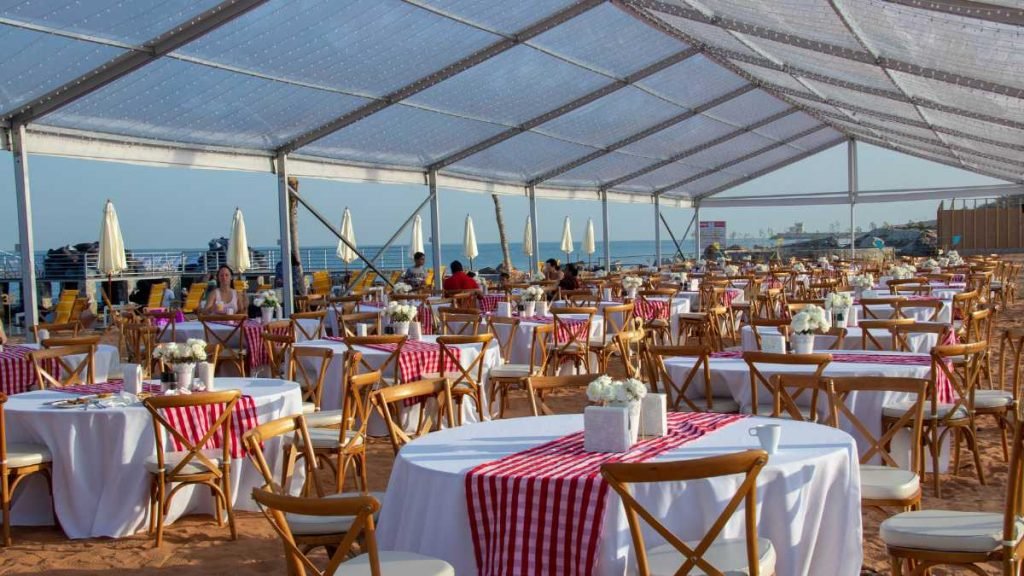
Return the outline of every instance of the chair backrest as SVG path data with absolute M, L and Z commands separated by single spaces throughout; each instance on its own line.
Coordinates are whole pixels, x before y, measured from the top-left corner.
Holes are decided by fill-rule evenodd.
M 826 384 L 831 411 L 830 424 L 839 428 L 845 420 L 848 424 L 848 428 L 857 431 L 861 437 L 858 446 L 867 448 L 860 455 L 860 463 L 867 464 L 877 457 L 887 466 L 901 467 L 892 454 L 892 441 L 899 431 L 909 429 L 911 434 L 909 441 L 911 449 L 910 470 L 920 470 L 921 459 L 923 455 L 920 449 L 923 424 L 924 409 L 928 399 L 929 380 L 912 378 L 871 376 L 828 378 Z M 847 400 L 850 395 L 855 393 L 882 394 L 890 393 L 904 395 L 913 403 L 895 423 L 878 434 L 853 411 Z
M 51 337 L 40 342 L 43 348 L 55 348 L 65 346 L 75 346 L 82 345 L 98 347 L 101 337 L 97 335 L 93 336 L 63 337 Z
M 520 323 L 520 319 L 515 317 L 492 316 L 487 318 L 488 329 L 498 343 L 499 351 L 503 363 L 510 362 L 511 354 L 518 328 Z
M 234 290 L 240 292 L 244 292 L 248 290 L 248 282 L 242 278 L 238 278 L 233 280 L 232 286 Z
M 952 409 L 945 411 L 938 425 L 944 425 L 946 421 L 964 418 L 964 410 L 968 414 L 973 414 L 975 393 L 984 364 L 982 360 L 988 346 L 987 340 L 965 344 L 943 345 L 933 347 L 931 351 L 931 365 L 932 381 L 930 392 L 936 390 L 939 376 L 943 374 L 953 388 L 954 396 Z M 937 412 L 938 393 L 932 393 L 930 411 Z M 954 361 L 962 361 L 962 366 L 958 367 L 954 365 Z
M 882 298 L 860 298 L 861 320 L 883 319 L 887 319 L 897 316 L 897 303 L 906 297 L 894 296 Z
M 96 344 L 78 344 L 80 345 L 64 346 L 34 350 L 28 354 L 35 372 L 38 388 L 42 390 L 52 387 L 59 388 L 80 383 L 91 384 L 95 382 L 94 368 Z M 71 357 L 80 355 L 83 357 L 76 361 Z
M 711 375 L 709 363 L 710 347 L 702 345 L 688 346 L 649 346 L 647 350 L 649 377 L 652 384 L 659 381 L 664 385 L 668 403 L 673 411 L 679 411 L 684 402 L 687 410 L 698 412 L 710 412 L 714 411 L 711 383 Z M 674 378 L 665 365 L 665 360 L 674 358 L 692 358 L 696 360 L 681 378 Z M 687 394 L 691 386 L 698 386 L 704 386 L 701 394 L 692 396 Z
M 968 315 L 966 322 L 967 326 L 966 337 L 966 342 L 975 342 L 981 340 L 991 340 L 992 330 L 994 324 L 993 320 L 993 312 L 991 308 L 984 308 L 973 311 Z
M 743 358 L 748 365 L 751 389 L 751 405 L 753 414 L 758 415 L 758 405 L 759 389 L 764 388 L 771 394 L 774 402 L 776 385 L 762 371 L 761 366 L 768 365 L 805 366 L 814 367 L 813 377 L 820 380 L 823 373 L 832 359 L 831 354 L 781 354 L 761 352 L 747 351 L 743 353 Z
M 299 383 L 303 397 L 303 402 L 312 402 L 318 411 L 320 407 L 325 377 L 334 355 L 333 349 L 324 347 L 294 345 L 291 350 L 291 369 L 294 379 Z M 316 368 L 310 368 L 311 363 Z
M 357 312 L 348 314 L 341 315 L 339 319 L 341 334 L 344 337 L 355 337 L 357 333 L 357 324 L 368 324 L 368 335 L 381 335 L 381 314 L 377 312 Z
M 1024 426 L 1017 425 L 1013 437 L 1009 471 L 1007 481 L 1007 498 L 1005 507 L 1003 527 L 1004 558 L 1019 558 L 1024 550 L 1024 540 L 1020 539 L 1020 518 L 1024 516 Z
M 568 388 L 585 388 L 593 381 L 598 378 L 601 374 L 582 374 L 580 375 L 552 376 L 534 376 L 527 379 L 527 387 L 533 415 L 538 416 L 542 413 L 546 415 L 552 415 L 556 413 L 544 402 L 543 393 L 549 390 Z
M 261 335 L 267 354 L 271 376 L 286 380 L 294 380 L 295 374 L 294 362 L 291 353 L 295 341 L 293 336 L 287 333 L 277 333 L 272 330 L 265 329 Z
M 494 338 L 493 334 L 486 333 L 478 335 L 458 336 L 439 336 L 436 341 L 440 348 L 438 373 L 448 377 L 452 387 L 461 386 L 469 386 L 479 397 L 482 389 L 486 354 L 486 350 Z M 476 353 L 472 361 L 468 362 L 462 362 L 460 348 L 465 347 L 477 348 Z M 455 370 L 446 370 L 446 366 L 454 366 Z
M 177 312 L 173 310 L 157 309 L 148 309 L 143 311 L 143 317 L 147 323 L 151 324 L 157 328 L 157 333 L 156 338 L 158 342 L 172 342 L 176 341 L 176 322 Z
M 293 325 L 295 336 L 301 335 L 305 340 L 315 340 L 323 338 L 324 334 L 324 324 L 327 313 L 326 308 L 314 311 L 293 313 L 290 317 Z M 310 320 L 314 321 L 312 327 L 306 328 L 301 321 Z
M 447 420 L 446 425 L 451 428 L 456 425 L 449 381 L 444 378 L 429 380 L 422 380 L 380 388 L 371 395 L 372 400 L 386 422 L 393 449 L 396 456 L 402 447 L 413 439 L 440 427 L 442 412 Z M 426 416 L 426 405 L 421 405 L 419 425 L 415 433 L 411 434 L 404 430 L 398 414 L 406 400 L 425 399 L 434 399 L 436 410 L 436 422 L 431 422 L 432 418 Z
M 557 307 L 550 310 L 553 320 L 556 352 L 566 352 L 576 347 L 584 352 L 589 349 L 589 336 L 593 318 L 597 311 L 595 308 L 572 308 L 568 307 L 562 308 Z M 587 316 L 584 319 L 566 317 L 570 315 Z
M 241 439 L 250 462 L 263 478 L 263 489 L 282 495 L 299 492 L 306 495 L 314 492 L 321 497 L 325 492 L 320 483 L 321 475 L 317 474 L 315 457 L 306 422 L 302 414 L 283 417 L 260 425 L 247 431 Z M 264 452 L 268 447 L 281 448 L 288 447 L 288 453 L 293 458 L 282 466 L 280 476 L 274 473 Z M 305 478 L 295 476 L 294 460 L 301 460 L 304 466 Z M 302 486 L 292 486 L 293 481 L 303 482 Z M 271 442 L 276 438 L 281 438 L 283 442 Z
M 374 390 L 380 385 L 382 378 L 382 373 L 378 370 L 361 373 L 362 355 L 358 352 L 346 354 L 346 363 L 343 387 L 342 425 L 340 431 L 339 443 L 343 445 L 347 442 L 357 442 L 366 440 L 366 431 L 371 415 L 371 396 Z
M 288 574 L 301 575 L 329 576 L 347 573 L 344 563 L 349 559 L 354 546 L 358 543 L 360 549 L 365 551 L 368 557 L 368 564 L 360 565 L 359 570 L 377 576 L 382 572 L 375 534 L 374 516 L 380 509 L 380 503 L 371 495 L 360 495 L 325 498 L 299 497 L 279 494 L 265 488 L 254 488 L 251 495 L 284 544 Z M 351 517 L 352 521 L 344 535 L 338 542 L 329 544 L 329 556 L 326 564 L 322 570 L 308 555 L 311 547 L 298 545 L 287 520 L 295 514 L 305 517 Z M 325 523 L 331 519 L 325 518 Z
M 643 350 L 647 334 L 641 326 L 635 329 L 618 331 L 613 337 L 614 343 L 619 352 L 621 362 L 627 377 L 642 380 L 647 377 L 644 373 L 644 360 Z
M 913 313 L 914 310 L 927 309 L 931 310 L 930 316 L 923 321 L 934 322 L 938 321 L 939 316 L 943 309 L 944 303 L 938 299 L 930 299 L 928 300 L 901 300 L 896 302 L 896 318 L 917 318 Z
M 159 308 L 163 307 L 164 294 L 167 287 L 166 283 L 161 282 L 159 283 L 155 283 L 150 286 L 149 295 L 148 293 L 146 308 Z
M 975 309 L 979 300 L 979 292 L 973 290 L 954 294 L 952 299 L 953 315 L 953 320 L 961 320 L 965 321 Z
M 1016 401 L 1020 398 L 1022 375 L 1024 368 L 1022 361 L 1024 354 L 1024 327 L 1017 327 L 1005 328 L 1000 340 L 997 370 L 999 389 L 1007 390 L 1007 380 L 1009 381 L 1009 389 L 1012 393 L 1015 401 L 1014 405 L 1019 405 Z M 1010 368 L 1011 376 L 1007 378 L 1007 364 Z
M 145 376 L 151 376 L 154 363 L 153 352 L 158 343 L 156 339 L 157 328 L 146 323 L 126 323 L 123 327 L 126 354 L 128 362 L 139 364 L 142 368 Z
M 231 315 L 199 315 L 198 318 L 204 329 L 204 335 L 207 342 L 221 345 L 222 350 L 240 350 L 244 345 L 244 340 L 241 336 L 241 330 L 247 318 L 246 314 L 233 314 Z M 220 328 L 229 328 L 226 332 Z
M 408 338 L 403 335 L 379 335 L 363 337 L 351 336 L 345 338 L 344 342 L 350 354 L 359 351 L 354 348 L 360 346 L 395 346 L 382 363 L 375 367 L 368 364 L 365 358 L 361 359 L 361 364 L 366 371 L 380 370 L 385 375 L 392 374 L 395 381 L 400 381 L 401 377 L 399 362 L 403 347 Z
M 951 330 L 950 325 L 942 322 L 918 322 L 906 323 L 900 322 L 891 327 L 892 338 L 893 342 L 893 349 L 897 351 L 914 351 L 914 347 L 910 343 L 909 337 L 916 334 L 935 334 L 937 345 L 946 344 L 946 340 Z
M 441 325 L 441 332 L 445 335 L 475 335 L 479 334 L 482 317 L 478 310 L 446 307 L 441 307 L 438 309 Z
M 730 454 L 671 462 L 607 463 L 602 466 L 602 475 L 611 487 L 620 497 L 624 506 L 632 537 L 639 575 L 647 576 L 650 572 L 642 531 L 641 519 L 679 553 L 683 562 L 675 574 L 689 574 L 697 570 L 701 573 L 723 575 L 722 570 L 712 565 L 704 556 L 713 543 L 721 536 L 724 528 L 741 504 L 745 504 L 745 523 L 747 567 L 746 575 L 759 576 L 760 553 L 758 549 L 756 506 L 757 476 L 768 460 L 767 453 L 762 450 L 749 450 Z M 630 484 L 665 482 L 682 482 L 742 474 L 742 482 L 723 508 L 722 512 L 695 546 L 690 546 L 664 525 L 662 515 L 650 512 L 633 496 Z
M 574 307 L 592 307 L 597 305 L 600 300 L 600 296 L 595 294 L 589 290 L 585 289 L 577 290 L 560 290 L 560 299 L 564 301 L 567 306 Z
M 902 318 L 894 318 L 890 319 L 881 319 L 861 320 L 858 325 L 862 332 L 862 350 L 893 350 L 897 349 L 897 345 L 893 331 L 894 327 L 903 325 L 908 326 L 915 323 L 914 319 Z M 879 332 L 887 331 L 891 339 L 889 346 L 885 346 L 879 339 Z
M 200 467 L 204 473 L 220 478 L 228 466 L 233 429 L 232 424 L 233 410 L 241 395 L 239 390 L 228 390 L 186 395 L 152 396 L 144 399 L 143 404 L 152 417 L 157 449 L 157 468 L 164 471 L 166 465 L 165 450 L 165 434 L 170 434 L 185 454 L 167 474 L 170 479 L 180 475 L 193 475 L 192 467 Z M 207 430 L 199 430 L 192 428 L 185 430 L 175 426 L 176 419 L 169 419 L 164 415 L 163 410 L 197 408 L 210 415 L 212 420 Z M 220 464 L 210 458 L 202 451 L 216 440 L 221 444 Z
M 602 311 L 603 323 L 603 330 L 605 338 L 615 334 L 633 325 L 633 320 L 635 316 L 635 303 L 631 302 L 619 305 L 613 305 L 604 307 Z
M 774 374 L 769 379 L 772 396 L 772 417 L 785 417 L 795 421 L 818 422 L 820 415 L 827 406 L 819 405 L 819 400 L 824 402 L 826 394 L 826 381 L 818 375 L 797 374 Z M 804 397 L 805 392 L 810 399 L 801 404 L 800 399 Z M 807 409 L 805 414 L 802 407 Z
M 182 306 L 182 311 L 185 313 L 192 313 L 199 309 L 203 297 L 208 287 L 208 284 L 203 282 L 193 282 L 190 286 L 188 292 L 187 292 L 185 301 Z
M 757 350 L 762 350 L 761 328 L 773 328 L 779 333 L 783 335 L 787 341 L 789 338 L 789 327 L 791 323 L 791 319 L 757 318 L 750 318 L 750 324 L 751 330 L 755 340 Z
M 40 331 L 46 330 L 50 337 L 77 337 L 81 326 L 75 322 L 66 322 L 64 323 L 39 323 L 33 326 L 33 331 L 36 341 L 40 341 Z

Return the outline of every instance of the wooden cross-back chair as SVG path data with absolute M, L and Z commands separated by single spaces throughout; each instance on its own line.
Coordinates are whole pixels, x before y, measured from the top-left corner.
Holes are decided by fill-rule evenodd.
M 555 413 L 544 400 L 545 393 L 558 389 L 585 388 L 602 374 L 579 374 L 577 375 L 553 376 L 537 376 L 527 379 L 527 388 L 533 416 L 546 415 L 554 415 Z
M 823 373 L 832 359 L 831 354 L 781 354 L 761 352 L 747 351 L 743 353 L 743 359 L 748 364 L 751 390 L 751 410 L 754 415 L 763 414 L 775 414 L 776 397 L 780 394 L 779 386 L 770 376 L 766 376 L 761 367 L 774 365 L 793 366 L 804 366 L 815 369 L 811 374 L 814 379 L 820 381 Z M 759 392 L 762 388 L 772 396 L 771 404 L 759 404 Z M 815 410 L 807 415 L 817 412 L 817 407 L 814 403 L 818 396 L 811 396 L 811 406 L 804 406 Z M 791 396 L 791 400 L 797 400 Z M 787 416 L 780 413 L 782 417 Z M 793 414 L 787 411 L 790 416 Z
M 769 416 L 797 421 L 819 422 L 822 413 L 828 414 L 826 382 L 820 375 L 810 374 L 774 374 L 769 379 L 772 396 L 772 402 Z M 801 398 L 810 398 L 801 404 Z M 762 405 L 761 410 L 766 406 Z
M 954 327 L 960 336 L 966 333 L 967 326 L 970 315 L 977 308 L 979 301 L 978 291 L 968 291 L 954 294 L 952 300 L 952 318 Z
M 789 328 L 791 321 L 790 319 L 782 319 L 752 318 L 749 325 L 755 341 L 757 350 L 762 350 L 762 339 L 761 328 L 770 329 L 774 329 L 788 341 L 789 337 Z
M 592 292 L 588 289 L 582 289 L 578 290 L 560 290 L 560 294 L 559 299 L 564 301 L 566 306 L 575 307 L 596 307 L 601 300 L 600 296 Z
M 896 317 L 898 303 L 907 298 L 900 296 L 890 296 L 881 298 L 860 298 L 861 315 L 860 320 L 884 320 Z M 882 309 L 880 311 L 871 307 L 878 307 Z
M 829 378 L 826 383 L 830 407 L 830 425 L 840 427 L 844 423 L 858 434 L 858 445 L 867 447 L 859 453 L 862 502 L 863 506 L 884 507 L 897 507 L 902 510 L 919 509 L 921 498 L 921 482 L 924 472 L 920 448 L 923 429 L 924 408 L 928 400 L 929 379 L 893 377 L 859 376 L 855 377 Z M 851 394 L 899 394 L 909 398 L 908 410 L 878 433 L 852 410 L 849 401 Z M 893 440 L 901 430 L 910 431 L 910 454 L 907 467 L 899 463 L 893 456 Z
M 1006 500 L 1002 512 L 985 513 L 976 511 L 918 510 L 898 514 L 883 521 L 880 527 L 880 534 L 890 557 L 890 564 L 893 576 L 919 576 L 930 573 L 931 569 L 940 566 L 948 567 L 955 573 L 972 573 L 981 576 L 992 573 L 981 569 L 980 565 L 995 563 L 1001 565 L 1001 575 L 1020 575 L 1024 561 L 1024 540 L 1021 536 L 1020 522 L 1024 514 L 1024 426 L 1017 426 L 1013 436 L 1012 453 L 1007 478 Z M 909 571 L 903 571 L 906 562 L 912 563 Z
M 357 312 L 339 316 L 339 325 L 342 338 L 355 337 L 357 334 L 357 324 L 368 324 L 368 335 L 382 335 L 381 320 L 381 314 L 378 312 Z
M 441 331 L 443 335 L 458 335 L 462 336 L 473 335 L 477 335 L 480 331 L 480 325 L 482 321 L 482 316 L 478 310 L 474 309 L 444 307 L 440 307 L 438 311 L 440 319 Z
M 886 283 L 887 287 L 892 295 L 896 295 L 904 289 L 915 288 L 922 286 L 928 286 L 928 279 L 923 276 L 918 277 L 899 279 L 889 279 Z
M 598 361 L 597 369 L 602 372 L 606 371 L 611 356 L 618 352 L 618 348 L 614 341 L 615 334 L 633 325 L 635 310 L 635 303 L 631 302 L 619 305 L 605 306 L 601 312 L 603 320 L 601 339 L 592 339 L 589 343 L 590 351 L 594 353 Z
M 374 516 L 380 511 L 380 502 L 371 495 L 357 495 L 325 499 L 298 497 L 278 494 L 266 489 L 255 488 L 252 495 L 264 516 L 284 543 L 286 562 L 289 574 L 324 576 L 355 574 L 415 574 L 419 576 L 454 576 L 454 569 L 445 561 L 409 552 L 377 551 Z M 323 517 L 349 519 L 349 527 L 344 536 L 328 545 L 328 560 L 322 567 L 309 556 L 309 547 L 296 537 L 288 520 L 297 517 L 310 518 L 312 522 L 322 522 Z M 357 548 L 365 553 L 352 557 Z
M 666 344 L 670 343 L 672 339 L 671 332 L 671 325 L 672 303 L 676 290 L 672 289 L 650 289 L 638 291 L 635 303 L 644 306 L 659 306 L 663 300 L 666 304 L 664 313 L 655 318 L 649 319 L 644 319 L 644 326 L 650 333 L 655 342 Z
M 323 338 L 324 334 L 324 325 L 327 313 L 326 308 L 314 311 L 293 313 L 290 317 L 294 333 L 297 339 L 312 340 L 317 340 Z M 310 320 L 314 321 L 313 326 L 308 328 L 303 325 L 303 320 Z
M 931 300 L 901 300 L 896 302 L 895 311 L 896 309 L 895 317 L 900 318 L 917 318 L 913 310 L 927 309 L 931 311 L 929 316 L 921 321 L 930 322 L 937 322 L 944 306 L 943 301 L 937 299 Z
M 146 468 L 151 477 L 149 512 L 151 533 L 155 531 L 155 543 L 158 548 L 162 543 L 165 517 L 168 513 L 172 498 L 185 485 L 200 485 L 208 487 L 214 500 L 217 524 L 223 526 L 223 513 L 226 513 L 232 540 L 237 538 L 231 495 L 231 455 L 233 410 L 241 395 L 237 389 L 188 395 L 152 396 L 142 401 L 152 418 L 156 444 L 156 455 L 146 460 Z M 164 410 L 197 408 L 215 416 L 207 429 L 195 432 L 202 434 L 196 442 L 165 416 Z M 170 435 L 183 450 L 169 452 L 165 449 L 166 435 Z M 205 447 L 216 435 L 222 446 L 213 450 Z M 168 485 L 177 485 L 168 492 Z
M 290 381 L 294 379 L 294 363 L 291 359 L 291 351 L 295 343 L 293 335 L 285 333 L 279 333 L 266 328 L 260 336 L 267 351 L 268 363 L 271 377 Z
M 613 339 L 619 354 L 623 369 L 627 378 L 634 378 L 642 381 L 647 378 L 644 368 L 645 356 L 644 352 L 648 336 L 642 327 L 638 326 L 633 329 L 620 331 L 615 334 Z M 650 384 L 656 389 L 656 381 Z
M 348 337 L 344 340 L 349 356 L 360 351 L 355 348 L 361 346 L 369 346 L 394 345 L 395 349 L 389 352 L 384 361 L 377 366 L 370 365 L 360 353 L 360 371 L 371 371 L 380 370 L 384 376 L 381 381 L 390 384 L 401 383 L 401 373 L 399 362 L 403 348 L 408 339 L 406 335 L 377 335 L 364 337 L 352 336 Z
M 35 372 L 38 389 L 57 388 L 78 384 L 92 384 L 96 381 L 94 368 L 96 348 L 96 344 L 80 344 L 76 345 L 40 349 L 29 352 L 28 356 Z M 74 356 L 81 356 L 78 360 L 73 359 Z
M 158 309 L 156 310 L 144 310 L 142 314 L 145 321 L 151 325 L 157 328 L 156 339 L 157 342 L 176 342 L 176 323 L 177 311 Z
M 775 552 L 771 541 L 757 536 L 757 477 L 769 458 L 764 450 L 748 450 L 730 454 L 672 462 L 606 463 L 601 466 L 602 476 L 622 500 L 630 529 L 639 575 L 699 573 L 720 576 L 727 574 L 746 574 L 750 576 L 769 576 L 775 573 Z M 698 542 L 685 542 L 671 531 L 656 514 L 648 510 L 634 497 L 631 485 L 674 482 L 692 482 L 732 475 L 743 475 L 736 491 L 725 504 L 721 513 Z M 742 503 L 744 506 L 745 537 L 740 539 L 723 538 L 722 532 Z M 668 543 L 648 551 L 644 543 L 643 528 L 644 523 Z
M 484 371 L 487 348 L 494 339 L 493 334 L 486 333 L 478 335 L 454 336 L 440 336 L 436 339 L 440 349 L 438 360 L 437 372 L 423 374 L 423 379 L 444 378 L 449 380 L 454 404 L 453 408 L 457 425 L 463 425 L 463 401 L 468 397 L 475 403 L 480 423 L 485 420 L 484 395 Z M 470 363 L 462 361 L 461 355 L 471 350 L 476 354 Z M 453 365 L 455 370 L 445 369 L 447 365 Z
M 456 426 L 454 414 L 450 383 L 445 377 L 431 380 L 421 380 L 380 388 L 371 395 L 372 400 L 377 409 L 384 417 L 395 456 L 404 445 L 416 438 L 435 430 L 440 429 L 442 414 L 446 420 L 446 426 L 451 427 Z M 406 400 L 422 400 L 419 412 L 419 419 L 414 433 L 405 432 L 401 424 L 399 414 Z M 427 400 L 433 399 L 434 417 L 427 415 Z
M 80 325 L 76 322 L 66 322 L 64 323 L 38 323 L 32 327 L 34 337 L 37 342 L 42 341 L 41 331 L 45 330 L 49 337 L 77 337 L 80 331 Z
M 209 343 L 220 344 L 221 350 L 220 363 L 226 361 L 235 367 L 243 378 L 246 374 L 246 362 L 247 352 L 244 346 L 244 338 L 242 332 L 243 325 L 247 318 L 246 314 L 218 315 L 201 315 L 197 316 L 203 326 L 205 339 Z
M 896 351 L 909 352 L 915 352 L 914 348 L 911 344 L 910 338 L 915 335 L 935 334 L 936 338 L 936 345 L 944 345 L 951 329 L 949 324 L 938 322 L 915 322 L 909 323 L 899 322 L 894 324 L 890 329 L 892 335 L 893 345 L 892 349 Z
M 1024 363 L 1021 362 L 1024 355 L 1024 327 L 1009 327 L 1004 330 L 1000 338 L 999 351 L 999 362 L 997 366 L 998 388 L 991 394 L 1009 394 L 1011 398 L 1011 413 L 1018 421 L 1021 417 L 1021 404 L 1020 400 L 1021 386 L 1024 381 Z M 975 395 L 980 395 L 985 392 L 980 390 Z
M 647 350 L 649 379 L 652 383 L 660 381 L 664 388 L 671 411 L 718 412 L 723 413 L 738 412 L 740 407 L 731 397 L 715 397 L 713 393 L 709 360 L 709 356 L 712 351 L 710 347 L 702 345 L 688 345 L 684 346 L 649 346 Z M 674 377 L 664 361 L 674 358 L 693 358 L 694 362 L 681 377 Z M 700 394 L 689 394 L 691 387 L 702 390 Z
M 507 362 L 510 356 L 517 329 L 520 323 L 519 318 L 507 318 L 491 316 L 489 320 L 489 327 L 499 346 L 505 364 L 491 368 L 488 374 L 488 407 L 492 417 L 503 418 L 508 405 L 508 395 L 513 386 L 519 385 L 522 389 L 526 390 L 526 379 L 539 375 L 546 363 L 546 353 L 553 330 L 553 324 L 538 324 L 532 328 L 529 362 L 525 364 L 515 364 Z M 494 400 L 501 398 L 497 415 L 495 415 L 493 408 Z M 507 340 L 502 340 L 501 333 L 506 330 L 510 333 Z M 504 329 L 498 328 L 505 325 Z
M 2 546 L 11 546 L 11 508 L 14 493 L 25 479 L 35 474 L 41 474 L 46 481 L 51 500 L 53 496 L 52 467 L 52 456 L 50 450 L 44 445 L 21 442 L 8 444 L 6 434 L 6 426 L 4 414 L 4 406 L 9 398 L 0 391 L 0 511 L 3 515 L 2 526 Z
M 861 350 L 874 350 L 883 351 L 896 349 L 895 336 L 893 332 L 894 327 L 903 325 L 908 326 L 915 323 L 914 319 L 900 318 L 893 318 L 889 319 L 879 319 L 861 320 L 858 325 L 862 332 L 861 339 Z M 880 338 L 880 332 L 884 331 L 890 340 L 888 347 Z
M 592 322 L 596 312 L 596 308 L 585 308 L 557 307 L 550 310 L 553 320 L 553 337 L 547 352 L 547 362 L 557 371 L 563 361 L 571 361 L 578 372 L 581 364 L 587 373 L 591 371 L 589 341 Z M 585 316 L 585 319 L 573 318 L 567 318 L 572 315 Z
M 453 308 L 470 309 L 477 308 L 477 296 L 478 292 L 475 290 L 443 290 L 442 295 L 444 299 L 451 299 Z
M 127 361 L 141 366 L 145 377 L 151 376 L 154 364 L 153 351 L 159 344 L 156 339 L 157 328 L 146 323 L 128 323 L 123 327 Z
M 362 301 L 362 294 L 352 294 L 328 298 L 328 307 L 334 310 L 335 314 L 339 317 L 359 311 L 359 306 Z
M 324 383 L 326 375 L 334 355 L 334 350 L 325 347 L 293 345 L 291 349 L 291 370 L 294 380 L 299 383 L 302 394 L 303 407 L 303 413 L 309 414 L 319 411 L 321 403 Z

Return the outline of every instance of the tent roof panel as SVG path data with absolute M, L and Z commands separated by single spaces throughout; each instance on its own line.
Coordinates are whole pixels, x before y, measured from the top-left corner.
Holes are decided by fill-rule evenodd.
M 490 0 L 405 0 L 411 4 L 417 5 L 502 34 L 511 34 L 576 3 L 576 0 L 526 0 L 515 2 L 494 2 Z M 329 0 L 320 0 L 329 3 L 334 3 Z
M 576 168 L 546 182 L 553 186 L 578 187 L 601 187 L 602 184 L 620 176 L 642 168 L 652 163 L 653 159 L 617 152 L 613 152 Z
M 680 151 L 698 146 L 734 131 L 734 127 L 704 115 L 695 115 L 684 121 L 640 140 L 623 148 L 622 152 L 655 158 L 664 159 Z
M 625 134 L 635 133 L 684 112 L 683 109 L 633 87 L 628 86 L 589 104 L 539 126 L 536 131 L 545 134 L 598 147 L 608 146 L 618 140 Z
M 752 132 L 748 132 L 689 156 L 684 160 L 686 164 L 704 169 L 710 169 L 715 168 L 753 151 L 761 149 L 774 144 L 773 140 Z
M 478 177 L 496 177 L 502 181 L 526 183 L 546 171 L 593 151 L 593 148 L 560 140 L 532 132 L 526 132 L 449 166 L 448 171 Z
M 715 63 L 702 55 L 698 55 L 670 67 L 639 82 L 638 86 L 679 105 L 691 109 L 735 90 L 747 84 L 746 80 Z
M 713 118 L 738 127 L 742 127 L 752 124 L 789 108 L 790 105 L 763 91 L 755 90 L 710 109 L 706 114 Z
M 965 86 L 960 86 L 937 80 L 930 79 L 893 70 L 894 79 L 913 97 L 949 104 L 961 108 L 1016 122 L 1024 122 L 1024 98 L 1006 96 Z
M 775 140 L 782 140 L 809 129 L 820 124 L 818 120 L 808 114 L 801 112 L 797 112 L 758 128 L 753 131 L 757 133 Z
M 628 190 L 641 190 L 652 192 L 694 176 L 705 170 L 700 167 L 694 166 L 681 162 L 674 162 L 631 180 L 616 188 Z

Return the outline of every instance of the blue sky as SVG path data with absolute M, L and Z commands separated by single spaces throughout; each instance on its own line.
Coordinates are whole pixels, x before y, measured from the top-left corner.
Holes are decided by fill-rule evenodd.
M 203 247 L 211 237 L 228 234 L 232 211 L 238 205 L 244 212 L 251 246 L 271 246 L 277 244 L 277 187 L 274 175 L 129 165 L 38 156 L 31 156 L 30 164 L 37 249 L 93 240 L 98 236 L 103 201 L 109 197 L 116 203 L 127 247 L 138 249 Z M 383 243 L 426 196 L 426 186 L 403 186 L 304 179 L 299 190 L 325 214 L 339 221 L 346 205 L 353 211 L 358 244 Z M 862 190 L 897 188 L 996 184 L 996 180 L 867 145 L 859 144 L 860 186 Z M 725 195 L 839 191 L 846 188 L 846 147 L 841 145 L 731 190 Z M 805 207 L 703 209 L 702 219 L 727 220 L 730 232 L 755 235 L 770 228 L 778 232 L 799 219 L 810 230 L 828 230 L 831 223 L 838 222 L 846 229 L 849 215 L 847 206 L 813 206 Z M 442 189 L 442 242 L 461 243 L 464 215 L 472 214 L 479 243 L 498 241 L 490 196 Z M 558 241 L 564 216 L 573 217 L 575 238 L 581 238 L 586 218 L 593 218 L 600 237 L 600 204 L 596 202 L 538 200 L 540 240 Z M 857 210 L 857 225 L 895 223 L 934 218 L 938 201 L 860 205 Z M 612 204 L 611 240 L 653 240 L 653 217 L 651 206 Z M 11 154 L 0 154 L 0 249 L 13 249 L 18 237 Z M 506 219 L 512 241 L 520 241 L 528 208 L 526 197 L 503 197 Z M 301 246 L 334 245 L 328 231 L 304 211 L 300 222 Z M 664 209 L 664 214 L 679 236 L 693 215 L 690 209 Z M 429 232 L 428 211 L 423 212 L 426 227 Z

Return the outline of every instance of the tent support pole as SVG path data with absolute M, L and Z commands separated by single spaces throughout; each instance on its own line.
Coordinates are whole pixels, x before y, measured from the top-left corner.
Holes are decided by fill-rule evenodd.
M 700 210 L 700 203 L 698 200 L 695 204 L 695 211 L 694 216 L 695 226 L 694 230 L 695 236 L 695 250 L 697 259 L 701 259 L 703 256 L 701 248 Z
M 291 191 L 287 181 L 288 177 L 287 168 L 287 156 L 283 154 L 276 157 L 276 168 L 278 183 L 279 233 L 280 241 L 281 265 L 283 284 L 283 311 L 286 317 L 290 317 L 294 310 L 294 286 L 293 269 L 291 263 L 292 248 L 291 243 L 290 216 L 290 195 Z
M 27 340 L 32 340 L 31 330 L 38 322 L 38 298 L 36 277 L 29 169 L 27 152 L 25 148 L 26 133 L 24 124 L 16 124 L 11 128 L 10 137 L 13 156 L 15 185 L 18 215 L 21 268 L 21 282 L 20 286 L 24 317 L 24 324 Z
M 659 194 L 655 193 L 653 197 L 654 211 L 654 230 L 655 252 L 655 260 L 654 265 L 655 269 L 660 268 L 662 260 L 661 237 L 661 225 L 660 196 Z
M 406 230 L 416 217 L 426 206 L 432 199 L 433 195 L 430 195 L 411 213 L 407 219 L 394 233 L 389 239 L 371 258 L 370 262 L 375 264 L 381 257 L 397 240 L 402 233 Z M 359 281 L 365 274 L 368 268 L 364 268 L 358 273 L 351 283 L 353 285 L 357 285 Z
M 433 267 L 435 272 L 434 277 L 434 289 L 441 291 L 443 283 L 441 247 L 441 238 L 440 215 L 439 195 L 437 190 L 436 171 L 430 171 L 427 176 L 429 191 L 430 208 L 431 218 L 431 246 Z
M 601 194 L 602 208 L 602 235 L 603 243 L 604 265 L 606 272 L 611 272 L 611 266 L 609 221 L 608 198 L 607 190 L 603 190 Z
M 850 252 L 851 260 L 856 259 L 855 207 L 858 188 L 857 174 L 858 170 L 857 163 L 857 147 L 856 140 L 852 138 L 848 142 L 848 190 L 850 201 L 850 233 L 851 243 Z
M 535 189 L 533 185 L 527 187 L 529 202 L 529 211 L 531 227 L 531 233 L 532 249 L 533 255 L 530 262 L 530 278 L 538 271 L 541 257 L 539 250 L 538 220 Z

